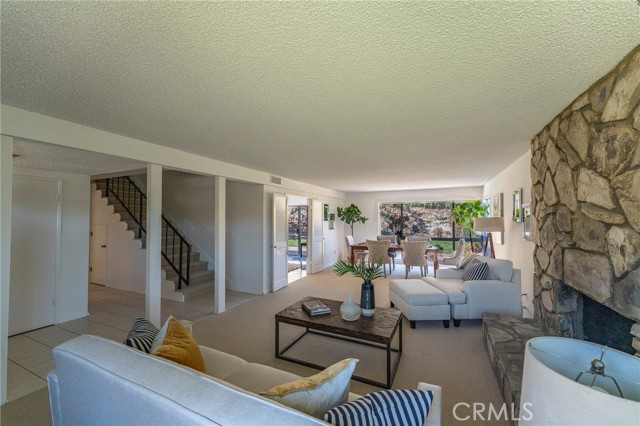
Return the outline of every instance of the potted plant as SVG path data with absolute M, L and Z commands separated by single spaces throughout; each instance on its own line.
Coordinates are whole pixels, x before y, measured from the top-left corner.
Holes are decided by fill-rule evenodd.
M 368 219 L 362 215 L 362 213 L 358 207 L 354 203 L 349 206 L 344 208 L 338 207 L 337 210 L 337 214 L 338 218 L 350 226 L 351 230 L 352 237 L 354 233 L 353 228 L 354 223 L 360 223 L 364 224 Z
M 463 226 L 463 229 L 468 231 L 469 235 L 469 241 L 471 249 L 474 253 L 472 240 L 473 220 L 480 217 L 487 217 L 489 206 L 485 204 L 480 200 L 476 200 L 474 201 L 466 201 L 456 205 L 452 211 L 451 218 L 455 223 Z
M 361 304 L 362 314 L 365 316 L 372 316 L 375 311 L 375 300 L 374 289 L 372 281 L 384 275 L 380 264 L 367 264 L 363 262 L 360 262 L 353 264 L 343 261 L 338 261 L 334 266 L 334 271 L 337 276 L 343 276 L 350 273 L 356 277 L 363 279 L 363 283 L 361 287 Z

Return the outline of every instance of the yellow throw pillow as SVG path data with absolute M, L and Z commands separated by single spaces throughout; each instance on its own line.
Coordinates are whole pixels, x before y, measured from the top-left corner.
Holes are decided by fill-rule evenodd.
M 205 372 L 205 362 L 196 341 L 182 324 L 172 316 L 168 321 L 167 332 L 161 345 L 153 353 L 154 355 L 165 358 L 185 366 L 192 368 L 201 372 Z
M 272 388 L 259 394 L 287 406 L 321 419 L 328 410 L 347 401 L 351 377 L 359 359 L 350 358 L 341 361 L 312 376 L 295 380 Z

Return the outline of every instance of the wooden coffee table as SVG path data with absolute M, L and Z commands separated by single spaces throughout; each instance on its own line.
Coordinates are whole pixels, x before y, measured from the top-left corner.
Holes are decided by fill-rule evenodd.
M 374 316 L 370 317 L 361 316 L 357 321 L 347 321 L 341 318 L 339 309 L 342 302 L 314 297 L 307 297 L 283 310 L 275 315 L 275 357 L 313 368 L 322 369 L 328 367 L 284 355 L 286 351 L 308 334 L 315 334 L 329 337 L 386 350 L 386 383 L 354 375 L 353 379 L 379 387 L 390 388 L 394 380 L 402 353 L 402 315 L 399 310 L 392 308 L 376 308 Z M 303 333 L 285 346 L 280 350 L 280 322 L 305 328 Z M 301 307 L 302 302 L 316 300 L 324 302 L 332 310 L 331 314 L 311 317 Z M 392 343 L 397 332 L 398 336 L 398 348 L 392 348 Z M 391 352 L 398 353 L 392 367 Z

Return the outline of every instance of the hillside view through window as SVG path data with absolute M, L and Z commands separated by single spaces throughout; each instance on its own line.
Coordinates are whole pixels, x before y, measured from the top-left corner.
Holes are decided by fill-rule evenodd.
M 418 234 L 429 235 L 433 245 L 440 246 L 444 252 L 454 251 L 456 242 L 461 238 L 468 240 L 468 232 L 451 220 L 451 213 L 456 204 L 456 201 L 430 201 L 428 202 L 406 202 L 384 203 L 379 204 L 380 230 L 380 235 L 396 235 L 402 238 Z M 481 242 L 481 234 L 473 233 L 473 242 Z

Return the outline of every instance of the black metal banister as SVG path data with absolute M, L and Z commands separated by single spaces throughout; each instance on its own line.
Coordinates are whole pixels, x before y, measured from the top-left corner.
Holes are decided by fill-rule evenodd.
M 145 218 L 146 196 L 130 177 L 124 176 L 125 177 L 105 178 L 106 196 L 113 195 L 126 211 L 131 216 L 138 227 L 138 238 L 142 238 L 143 234 L 146 235 Z M 181 289 L 183 283 L 188 286 L 190 281 L 190 266 L 192 247 L 180 233 L 169 221 L 163 214 L 162 217 L 162 223 L 165 228 L 163 246 L 161 251 L 163 257 L 169 264 L 178 276 L 177 288 Z M 176 260 L 176 238 L 177 236 L 179 246 L 178 253 L 178 257 Z M 170 256 L 168 242 L 171 237 L 171 251 Z M 182 268 L 184 263 L 187 268 Z

